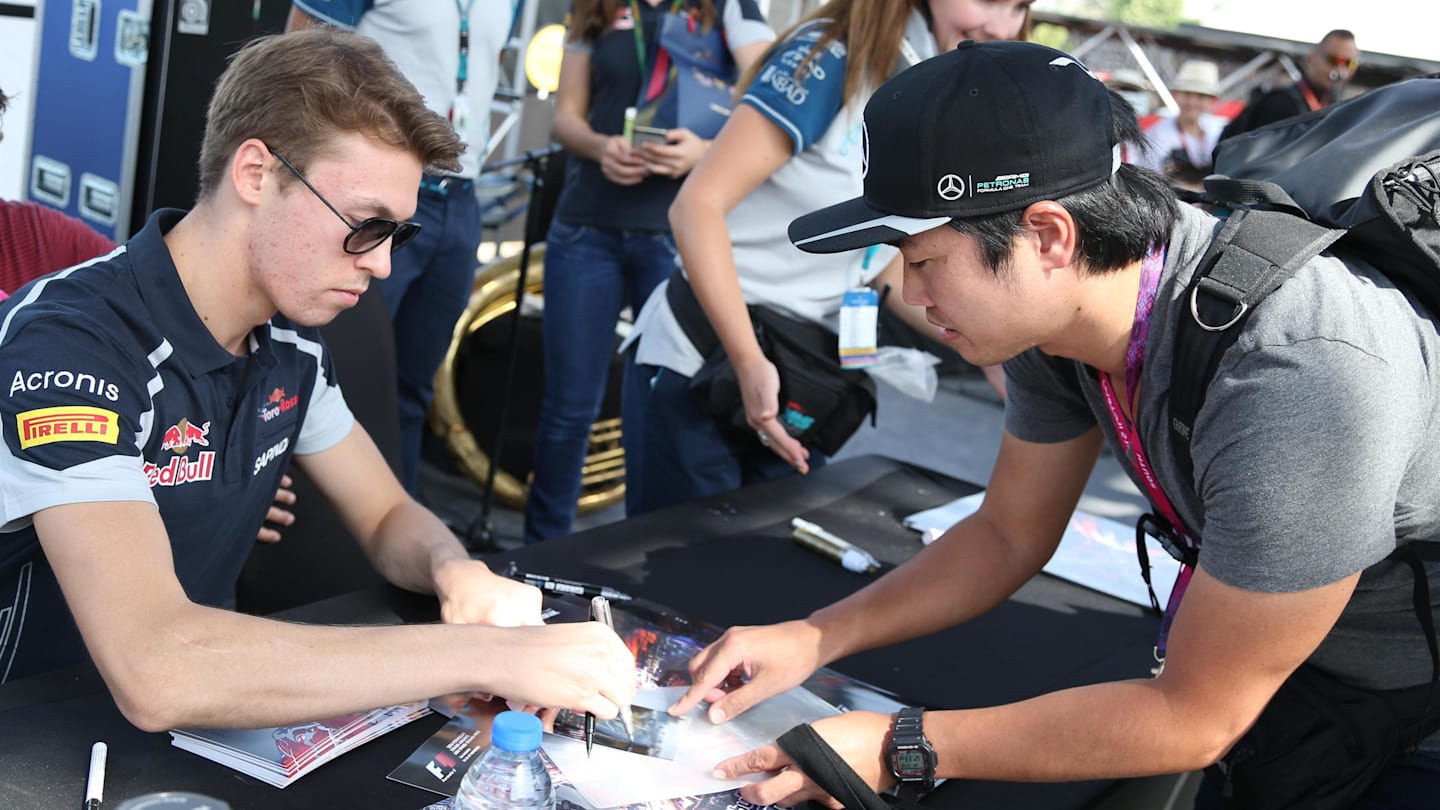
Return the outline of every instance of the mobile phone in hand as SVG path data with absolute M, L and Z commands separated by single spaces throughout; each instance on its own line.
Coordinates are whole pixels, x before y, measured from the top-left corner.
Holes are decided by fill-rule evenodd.
M 636 125 L 633 134 L 634 139 L 633 146 L 639 147 L 647 143 L 654 143 L 658 145 L 664 145 L 668 143 L 666 129 L 646 126 Z

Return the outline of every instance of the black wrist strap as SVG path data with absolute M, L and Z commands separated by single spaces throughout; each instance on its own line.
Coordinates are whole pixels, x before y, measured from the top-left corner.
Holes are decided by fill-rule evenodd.
M 872 790 L 832 747 L 806 723 L 793 728 L 778 738 L 777 745 L 807 776 L 849 810 L 891 810 L 892 805 Z

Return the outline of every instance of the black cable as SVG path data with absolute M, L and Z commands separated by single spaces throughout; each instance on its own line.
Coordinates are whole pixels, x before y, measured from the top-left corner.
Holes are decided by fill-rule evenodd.
M 548 159 L 560 149 L 558 143 L 528 151 L 513 158 L 486 165 L 481 169 L 484 173 L 512 166 L 521 166 L 532 175 L 531 193 L 526 212 L 525 237 L 522 244 L 514 298 L 514 306 L 507 342 L 506 372 L 502 386 L 499 413 L 484 484 L 480 512 L 466 531 L 463 540 L 470 553 L 493 551 L 497 548 L 491 519 L 496 475 L 499 468 L 508 416 L 518 354 L 522 306 L 526 287 L 529 263 L 533 244 L 537 239 L 535 217 L 543 210 L 546 191 L 545 172 Z

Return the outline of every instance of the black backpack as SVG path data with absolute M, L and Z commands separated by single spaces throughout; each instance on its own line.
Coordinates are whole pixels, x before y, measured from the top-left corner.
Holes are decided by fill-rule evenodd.
M 1177 460 L 1190 478 L 1193 473 L 1189 452 L 1189 434 L 1222 354 L 1234 341 L 1253 308 L 1314 256 L 1329 248 L 1363 257 L 1417 297 L 1434 315 L 1440 316 L 1440 107 L 1440 78 L 1423 78 L 1386 86 L 1341 104 L 1267 126 L 1220 144 L 1214 171 L 1199 199 L 1232 211 L 1204 257 L 1186 294 L 1192 315 L 1179 326 L 1170 401 Z
M 1340 104 L 1267 126 L 1219 144 L 1213 175 L 1197 200 L 1216 205 L 1226 221 L 1200 263 L 1184 296 L 1189 315 L 1178 322 L 1169 402 L 1175 458 L 1192 489 L 1191 430 L 1223 354 L 1233 344 L 1255 306 L 1314 256 L 1327 249 L 1364 258 L 1417 299 L 1440 325 L 1440 78 L 1421 78 L 1386 86 Z M 1209 773 L 1240 807 L 1342 808 L 1354 802 L 1382 771 L 1408 754 L 1419 739 L 1440 729 L 1440 662 L 1423 560 L 1440 561 L 1440 543 L 1404 543 L 1391 557 L 1409 563 L 1414 576 L 1414 608 L 1428 641 L 1432 663 L 1431 683 L 1389 693 L 1363 690 L 1340 683 L 1307 664 L 1287 680 L 1250 732 Z

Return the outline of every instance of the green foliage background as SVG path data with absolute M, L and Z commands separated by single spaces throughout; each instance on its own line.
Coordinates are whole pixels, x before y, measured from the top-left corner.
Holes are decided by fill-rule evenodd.
M 1106 0 L 1104 18 L 1130 24 L 1153 28 L 1173 29 L 1182 21 L 1183 0 Z
M 1183 20 L 1184 0 L 1057 0 L 1046 4 L 1042 10 L 1053 10 L 1062 14 L 1123 23 L 1129 25 L 1159 29 L 1175 29 Z M 1040 22 L 1032 30 L 1030 39 L 1035 42 L 1063 50 L 1078 44 L 1070 41 L 1066 30 L 1061 26 Z

